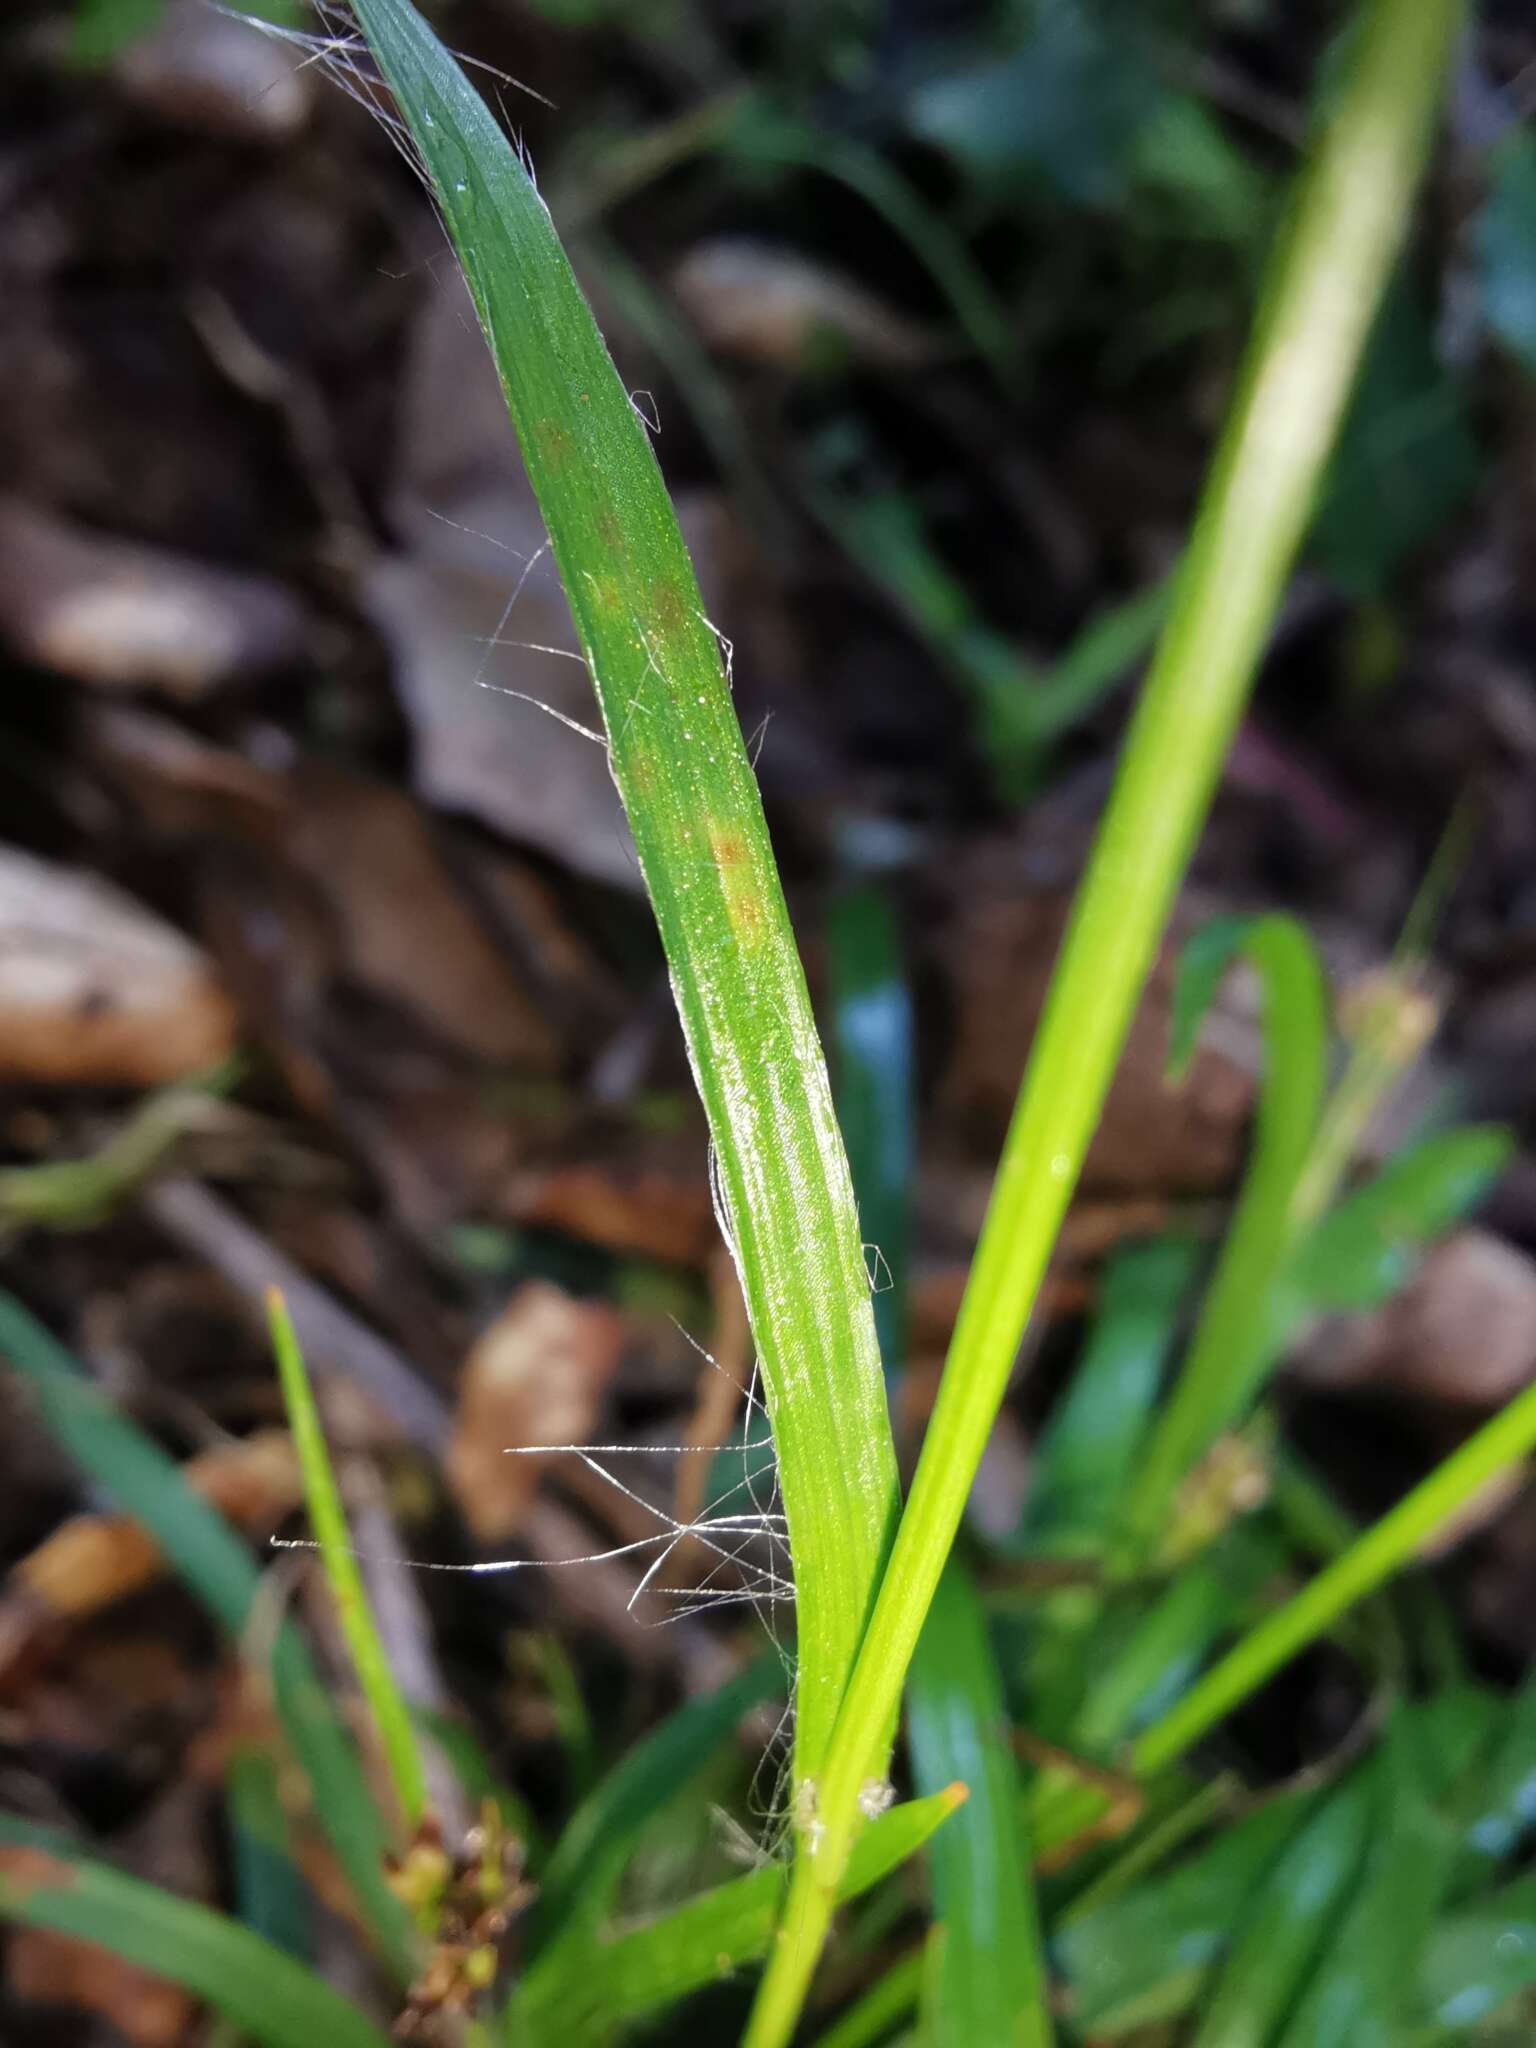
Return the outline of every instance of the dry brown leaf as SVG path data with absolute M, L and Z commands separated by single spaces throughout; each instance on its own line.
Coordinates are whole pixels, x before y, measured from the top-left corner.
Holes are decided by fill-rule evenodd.
M 1176 936 L 1165 945 L 1136 1016 L 1084 1167 L 1084 1191 L 1148 1196 L 1209 1191 L 1228 1185 L 1235 1174 L 1253 1083 L 1241 1057 L 1217 1048 L 1224 1033 L 1238 1046 L 1251 1036 L 1237 997 L 1225 987 L 1209 1017 L 1187 1078 L 1175 1088 L 1165 1078 L 1173 969 L 1180 939 Z M 1019 893 L 961 896 L 942 937 L 941 951 L 950 973 L 955 1013 L 954 1045 L 940 1097 L 940 1119 L 959 1121 L 993 1157 L 1012 1111 L 1022 1065 L 1042 1007 L 1069 905 L 1064 895 Z
M 486 1060 L 549 1072 L 558 1065 L 559 1051 L 508 957 L 494 943 L 454 879 L 431 821 L 418 803 L 382 783 L 319 762 L 299 765 L 289 779 L 294 804 L 284 849 L 328 902 L 336 918 L 343 968 L 353 979 L 430 1022 L 443 1038 Z
M 573 1163 L 517 1172 L 508 1179 L 497 1204 L 501 1215 L 520 1224 L 564 1232 L 621 1253 L 681 1265 L 702 1265 L 719 1239 L 704 1172 L 689 1170 L 689 1164 L 620 1159 Z
M 174 0 L 148 34 L 135 35 L 113 65 L 118 86 L 148 112 L 169 125 L 240 142 L 285 142 L 304 126 L 313 102 L 314 73 L 301 52 L 249 23 L 192 0 Z
M 894 368 L 915 368 L 933 360 L 936 350 L 932 339 L 889 305 L 842 274 L 808 260 L 802 252 L 741 237 L 712 238 L 694 246 L 672 272 L 672 288 L 682 308 L 712 349 L 773 367 L 792 370 L 804 364 L 818 342 L 832 336 L 857 359 Z
M 396 684 L 415 738 L 413 785 L 429 804 L 469 815 L 587 875 L 637 892 L 643 885 L 604 746 L 562 720 L 596 732 L 600 717 L 504 401 L 457 272 L 426 297 L 414 336 L 392 510 L 403 552 L 377 561 L 364 580 L 364 601 L 394 655 Z M 711 617 L 726 608 L 722 504 L 713 492 L 681 495 L 677 508 Z
M 187 939 L 113 886 L 89 874 L 60 867 L 13 848 L 0 847 L 0 1077 L 61 1085 L 152 1087 L 204 1070 L 232 1051 L 235 1034 L 235 1012 L 200 953 Z
M 1393 1300 L 1371 1314 L 1330 1319 L 1297 1354 L 1293 1368 L 1308 1380 L 1333 1386 L 1379 1386 L 1434 1400 L 1490 1408 L 1510 1398 L 1536 1376 L 1536 1261 L 1487 1230 L 1471 1227 L 1457 1232 L 1428 1252 L 1413 1278 Z
M 199 700 L 221 684 L 283 665 L 300 657 L 309 639 L 307 616 L 290 592 L 270 579 L 218 569 L 140 545 L 78 529 L 18 500 L 0 500 L 0 629 L 17 652 L 41 665 L 102 688 L 157 688 L 181 700 Z
M 0 1683 L 40 1638 L 62 1623 L 78 1623 L 152 1582 L 164 1568 L 160 1552 L 143 1527 L 126 1516 L 84 1513 L 68 1520 L 12 1569 L 0 1597 Z M 188 1483 L 238 1527 L 256 1538 L 269 1535 L 302 1500 L 302 1486 L 292 1445 L 285 1431 L 269 1430 L 200 1453 L 181 1468 Z
M 192 1999 L 179 1988 L 101 1948 L 46 1929 L 23 1927 L 12 1932 L 8 1944 L 8 1987 L 19 2002 L 41 2006 L 61 2006 L 101 2016 L 134 2048 L 174 2048 L 185 2039 L 195 2008 Z M 8 1882 L 12 1879 L 10 1859 L 19 1852 L 0 1850 L 0 1872 Z
M 623 1326 L 615 1311 L 603 1304 L 578 1301 L 548 1283 L 531 1282 L 520 1289 L 471 1350 L 461 1377 L 454 1433 L 445 1461 L 446 1475 L 470 1528 L 481 1542 L 501 1539 L 514 1532 L 527 1514 L 548 1459 L 507 1454 L 521 1446 L 577 1444 L 589 1440 L 604 1392 L 622 1350 Z

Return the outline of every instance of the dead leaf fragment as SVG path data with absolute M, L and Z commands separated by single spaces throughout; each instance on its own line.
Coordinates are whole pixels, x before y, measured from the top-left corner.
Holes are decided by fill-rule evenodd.
M 1475 1227 L 1460 1230 L 1429 1251 L 1407 1286 L 1383 1308 L 1365 1315 L 1332 1318 L 1314 1334 L 1295 1359 L 1295 1370 L 1307 1380 L 1334 1386 L 1380 1386 L 1433 1400 L 1490 1408 L 1512 1397 L 1536 1375 L 1536 1261 L 1487 1230 Z
M 143 1589 L 163 1571 L 163 1556 L 143 1526 L 125 1515 L 87 1513 L 70 1518 L 10 1571 L 0 1598 L 0 1684 L 41 1637 L 50 1635 L 62 1624 L 83 1622 L 116 1600 Z M 270 1535 L 302 1499 L 302 1488 L 292 1443 L 285 1431 L 269 1430 L 203 1452 L 183 1466 L 183 1476 L 196 1491 L 239 1528 L 256 1538 Z
M 103 689 L 156 688 L 186 702 L 200 699 L 222 683 L 281 666 L 301 655 L 308 637 L 304 611 L 289 590 L 269 579 L 214 567 L 68 524 L 16 499 L 0 500 L 0 631 L 25 658 Z
M 0 1077 L 61 1085 L 153 1087 L 213 1066 L 233 1049 L 235 1013 L 199 951 L 178 932 L 104 880 L 49 863 L 14 848 L 0 847 Z
M 180 1989 L 97 1946 L 47 1929 L 22 1927 L 14 1932 L 7 1947 L 9 1988 L 17 2000 L 31 2005 L 65 2007 L 101 2016 L 133 2048 L 173 2048 L 184 2039 L 194 2011 L 193 2001 Z
M 935 343 L 913 323 L 847 277 L 808 260 L 800 252 L 744 237 L 717 237 L 696 244 L 673 270 L 672 289 L 683 309 L 709 345 L 720 352 L 773 367 L 794 369 L 805 362 L 818 342 L 832 336 L 859 360 L 895 368 L 918 367 L 934 358 Z
M 1181 934 L 1174 935 L 1163 948 L 1135 1017 L 1083 1169 L 1084 1192 L 1150 1196 L 1214 1191 L 1232 1182 L 1252 1094 L 1252 1079 L 1241 1056 L 1253 1039 L 1234 987 L 1224 985 L 1209 1015 L 1187 1077 L 1176 1087 L 1165 1079 L 1171 994 Z M 1042 1008 L 1065 923 L 1069 899 L 1054 892 L 986 894 L 963 894 L 940 942 L 950 973 L 956 1020 L 953 1052 L 940 1097 L 940 1117 L 959 1120 L 993 1154 L 1012 1114 L 1022 1064 Z
M 445 1460 L 446 1475 L 470 1527 L 479 1541 L 495 1541 L 514 1532 L 527 1514 L 548 1458 L 508 1455 L 522 1446 L 578 1444 L 589 1440 L 605 1387 L 617 1364 L 623 1344 L 622 1322 L 607 1305 L 578 1301 L 545 1282 L 524 1285 L 472 1349 L 462 1372 L 454 1433 Z
M 391 508 L 402 551 L 378 560 L 363 579 L 363 601 L 394 657 L 395 682 L 414 737 L 413 787 L 433 807 L 464 813 L 588 876 L 637 892 L 643 884 L 603 742 L 583 735 L 599 730 L 601 718 L 498 382 L 462 281 L 455 272 L 426 300 L 414 333 Z M 729 629 L 727 518 L 718 493 L 696 491 L 678 496 L 678 516 L 698 573 L 705 611 Z
M 330 904 L 336 919 L 344 968 L 357 981 L 431 1022 L 443 1038 L 490 1062 L 508 1062 L 547 1073 L 558 1065 L 558 1050 L 506 954 L 499 950 L 454 880 L 441 843 L 421 805 L 388 786 L 318 762 L 299 765 L 290 779 L 293 803 L 286 850 Z
M 149 33 L 134 37 L 116 60 L 113 74 L 120 88 L 146 110 L 170 125 L 237 141 L 282 143 L 302 129 L 312 107 L 314 74 L 300 52 L 251 23 L 209 7 L 200 0 L 175 0 Z

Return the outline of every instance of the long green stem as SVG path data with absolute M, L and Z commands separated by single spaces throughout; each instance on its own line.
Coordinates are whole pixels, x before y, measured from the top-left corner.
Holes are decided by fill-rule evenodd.
M 1346 1612 L 1411 1560 L 1482 1486 L 1536 1448 L 1536 1386 L 1526 1390 L 1440 1464 L 1392 1509 L 1294 1596 L 1253 1629 L 1132 1746 L 1130 1763 L 1137 1775 L 1147 1775 L 1170 1764 L 1301 1649 L 1327 1631 Z
M 1536 1450 L 1536 1386 L 1526 1390 L 1443 1461 L 1390 1511 L 1349 1545 L 1295 1595 L 1263 1619 L 1197 1680 L 1186 1695 L 1132 1743 L 1123 1761 L 1136 1777 L 1149 1778 L 1171 1765 L 1302 1650 L 1334 1629 L 1341 1619 L 1412 1561 L 1482 1487 Z M 1048 1850 L 1088 1827 L 1103 1810 L 1104 1794 L 1078 1781 L 1053 1798 L 1036 1822 L 1038 1847 Z
M 425 1774 L 410 1714 L 394 1680 L 362 1578 L 302 1352 L 281 1292 L 272 1288 L 267 1297 L 269 1326 L 292 1436 L 300 1464 L 311 1525 L 354 1670 L 383 1754 L 402 1817 L 408 1830 L 420 1824 L 428 1804 Z
M 783 2048 L 793 2030 L 829 1924 L 837 1883 L 857 1830 L 860 1786 L 883 1777 L 892 1714 L 1139 994 L 1252 681 L 1386 277 L 1401 241 L 1451 37 L 1460 15 L 1458 0 L 1370 0 L 1348 75 L 1299 193 L 1296 213 L 1270 276 L 1246 366 L 1180 574 L 1174 605 L 1126 743 L 1117 783 L 1081 888 L 1020 1096 L 914 1483 L 816 1793 L 819 1832 L 800 1852 L 782 1929 L 747 2030 L 747 2048 Z

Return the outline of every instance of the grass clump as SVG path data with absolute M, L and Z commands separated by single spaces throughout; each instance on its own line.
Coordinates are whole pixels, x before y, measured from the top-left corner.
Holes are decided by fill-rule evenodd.
M 1536 1390 L 1519 1397 L 1362 1534 L 1299 1471 L 1259 1504 L 1221 1475 L 1265 1466 L 1268 1374 L 1306 1316 L 1382 1300 L 1413 1253 L 1475 1201 L 1505 1154 L 1496 1132 L 1439 1132 L 1345 1191 L 1354 1138 L 1394 1067 L 1390 1017 L 1360 1031 L 1337 1084 L 1323 975 L 1306 933 L 1284 917 L 1225 921 L 1197 936 L 1182 966 L 1175 1054 L 1185 1056 L 1219 976 L 1240 956 L 1259 972 L 1266 1058 L 1254 1148 L 1233 1223 L 1199 1295 L 1200 1250 L 1177 1237 L 1133 1247 L 1114 1260 L 1075 1376 L 1041 1443 L 1037 1483 L 1021 1527 L 989 1553 L 956 1551 L 964 1507 L 1121 1047 L 1311 514 L 1353 378 L 1400 243 L 1459 9 L 1448 0 L 1372 0 L 1362 9 L 1274 261 L 1208 489 L 1170 593 L 1144 596 L 1064 677 L 1042 728 L 1005 736 L 1018 777 L 1166 617 L 1031 1055 L 945 1370 L 904 1511 L 882 1373 L 899 1374 L 912 1052 L 901 952 L 883 903 L 865 891 L 839 906 L 832 944 L 851 1168 L 716 630 L 707 618 L 644 427 L 616 373 L 525 164 L 409 0 L 355 0 L 358 22 L 395 97 L 398 139 L 425 172 L 471 287 L 577 626 L 713 1139 L 719 1217 L 737 1264 L 766 1391 L 798 1596 L 791 1871 L 771 1862 L 630 1926 L 615 1924 L 619 1879 L 666 1800 L 772 1685 L 758 1669 L 668 1722 L 596 1788 L 539 1867 L 517 1982 L 496 1982 L 494 1942 L 470 1944 L 462 2002 L 481 2041 L 603 2043 L 766 1956 L 745 2048 L 783 2048 L 797 2029 L 835 1908 L 870 1892 L 902 1937 L 826 2038 L 847 2048 L 916 2019 L 921 2041 L 1049 2043 L 1064 1983 L 1075 2037 L 1314 2043 L 1343 2011 L 1356 2038 L 1410 2043 L 1485 2012 L 1531 1979 L 1475 1959 L 1477 1934 L 1525 1906 L 1512 1865 L 1526 1822 L 1517 1758 L 1533 1711 L 1453 1671 L 1414 1693 L 1387 1586 L 1485 1485 L 1536 1446 Z M 282 1629 L 263 1673 L 380 1957 L 404 1984 L 443 1946 L 450 1855 L 409 1924 L 380 1872 L 431 1821 L 415 1730 L 380 1649 L 292 1332 L 279 1309 L 272 1326 L 315 1533 L 399 1813 L 392 1831 L 293 1631 Z M 292 1957 L 273 1967 L 271 2012 L 249 1994 L 275 1944 L 232 1922 L 166 1901 L 18 1824 L 7 1839 L 47 1860 L 0 1899 L 12 1916 L 86 1933 L 185 1982 L 260 2041 L 378 2038 Z M 255 1595 L 254 1568 L 154 1449 L 96 1399 L 19 1308 L 5 1305 L 0 1333 L 74 1455 L 154 1530 L 199 1596 L 242 1641 Z M 1328 1636 L 1342 1643 L 1380 1700 L 1380 1743 L 1260 1802 L 1187 1768 L 1191 1752 L 1291 1659 Z M 856 1186 L 896 1261 L 891 1294 L 871 1307 Z M 916 1797 L 894 1804 L 890 1755 L 905 1686 Z M 895 1875 L 926 1850 L 930 1924 L 915 1934 Z M 996 356 L 996 325 L 950 266 L 949 289 Z M 966 684 L 990 702 L 992 663 L 973 635 Z M 524 1900 L 509 1858 L 497 1914 Z M 1168 1359 L 1180 1358 L 1170 1401 L 1156 1405 Z M 1298 1552 L 1323 1562 L 1298 1585 Z

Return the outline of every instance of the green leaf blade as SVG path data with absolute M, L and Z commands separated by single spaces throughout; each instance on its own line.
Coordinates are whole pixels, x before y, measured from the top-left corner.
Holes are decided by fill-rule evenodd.
M 58 1343 L 13 1299 L 0 1294 L 0 1353 L 28 1380 L 46 1426 L 74 1459 L 150 1532 L 169 1564 L 236 1644 L 244 1640 L 261 1596 L 261 1576 L 231 1527 L 188 1486 L 173 1460 L 101 1396 Z M 407 1982 L 415 1970 L 407 1916 L 383 1879 L 386 1834 L 360 1765 L 300 1637 L 286 1622 L 276 1632 L 269 1669 L 274 1701 L 288 1742 L 309 1779 L 316 1813 L 378 1942 L 398 1977 Z
M 0 1916 L 93 1943 L 186 1989 L 268 2048 L 389 2048 L 386 2037 L 316 1974 L 260 1936 L 221 1915 L 82 1856 L 59 1834 L 0 1812 L 0 1846 L 18 1853 L 0 1865 Z
M 857 1218 L 827 1076 L 756 789 L 710 623 L 650 446 L 527 172 L 481 100 L 407 0 L 360 0 L 356 12 L 425 162 L 494 357 L 607 727 L 611 760 L 666 953 L 688 1049 L 715 1146 L 722 1206 L 740 1271 L 778 1446 L 784 1505 L 799 1583 L 796 1769 L 801 1779 L 818 1774 L 894 1525 L 898 1489 Z

